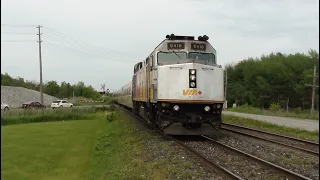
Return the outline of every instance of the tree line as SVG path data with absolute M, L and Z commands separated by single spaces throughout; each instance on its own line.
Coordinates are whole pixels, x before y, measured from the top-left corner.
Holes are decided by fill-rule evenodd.
M 46 94 L 59 98 L 69 98 L 73 96 L 73 95 L 77 97 L 84 97 L 94 99 L 98 99 L 101 97 L 100 93 L 95 90 L 91 85 L 86 85 L 81 81 L 75 84 L 71 85 L 70 83 L 63 81 L 60 85 L 55 81 L 49 81 L 43 84 L 43 92 Z M 18 77 L 16 78 L 12 77 L 7 73 L 2 74 L 1 72 L 1 85 L 5 86 L 9 86 L 22 87 L 34 90 L 39 91 L 40 88 L 40 84 L 36 81 L 32 81 L 24 80 L 24 78 Z
M 308 84 L 312 84 L 313 80 L 314 66 L 317 66 L 317 76 L 319 77 L 319 53 L 315 50 L 309 50 L 308 53 L 299 53 L 291 54 L 273 53 L 256 58 L 247 58 L 235 64 L 228 64 L 225 69 L 227 72 L 227 98 L 229 108 L 234 103 L 241 105 L 247 104 L 253 106 L 261 108 L 269 108 L 271 104 L 277 104 L 284 108 L 291 109 L 295 108 L 308 109 L 311 107 L 312 91 L 312 87 L 305 85 Z M 315 104 L 315 108 L 319 110 L 319 89 L 316 87 Z M 316 78 L 316 85 L 319 85 L 319 78 Z

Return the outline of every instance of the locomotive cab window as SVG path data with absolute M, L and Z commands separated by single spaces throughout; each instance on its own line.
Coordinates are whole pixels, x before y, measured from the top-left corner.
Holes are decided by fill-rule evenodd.
M 190 52 L 188 55 L 188 59 L 198 60 L 200 62 L 204 62 L 206 64 L 216 64 L 215 57 L 215 55 L 211 53 L 207 53 L 195 52 Z
M 187 53 L 185 52 L 181 52 L 181 51 L 179 52 L 159 52 L 157 55 L 157 60 L 159 65 L 166 64 L 175 64 L 180 60 L 188 58 L 187 57 Z

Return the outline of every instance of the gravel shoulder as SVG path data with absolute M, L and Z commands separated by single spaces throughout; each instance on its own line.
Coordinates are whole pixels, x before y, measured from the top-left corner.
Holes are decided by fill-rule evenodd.
M 262 121 L 284 126 L 302 129 L 313 131 L 317 130 L 318 132 L 319 130 L 319 120 L 300 119 L 283 117 L 270 116 L 262 115 L 250 114 L 242 113 L 227 111 L 223 111 L 223 114 L 228 115 L 236 116 L 246 118 Z

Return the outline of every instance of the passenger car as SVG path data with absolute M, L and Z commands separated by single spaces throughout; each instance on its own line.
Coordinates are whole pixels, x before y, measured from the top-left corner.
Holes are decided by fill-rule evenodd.
M 52 102 L 51 107 L 51 108 L 55 109 L 53 108 L 62 108 L 69 107 L 69 108 L 73 107 L 73 104 L 68 102 L 67 100 L 56 100 Z
M 30 102 L 23 103 L 22 106 L 23 109 L 34 108 L 39 109 L 46 108 L 44 105 L 39 102 L 35 101 L 28 101 Z
M 1 110 L 5 110 L 3 111 L 9 110 L 9 105 L 1 102 Z

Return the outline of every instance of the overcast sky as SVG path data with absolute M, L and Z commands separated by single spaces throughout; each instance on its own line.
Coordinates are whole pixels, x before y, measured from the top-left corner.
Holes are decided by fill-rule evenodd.
M 100 90 L 100 84 L 105 83 L 107 88 L 114 90 L 119 88 L 131 80 L 134 64 L 144 58 L 170 33 L 181 35 L 192 35 L 197 36 L 205 34 L 209 36 L 209 40 L 217 51 L 218 63 L 222 65 L 229 63 L 236 62 L 248 57 L 255 57 L 272 52 L 281 52 L 285 53 L 306 52 L 311 48 L 319 51 L 319 0 L 164 0 L 159 1 L 151 0 L 119 0 L 113 1 L 97 0 L 1 0 L 1 73 L 7 72 L 14 77 L 21 76 L 28 80 L 39 80 L 39 60 L 37 38 L 37 24 L 42 25 L 42 37 L 43 75 L 44 81 L 55 80 L 59 82 L 64 81 L 75 83 L 80 80 Z

